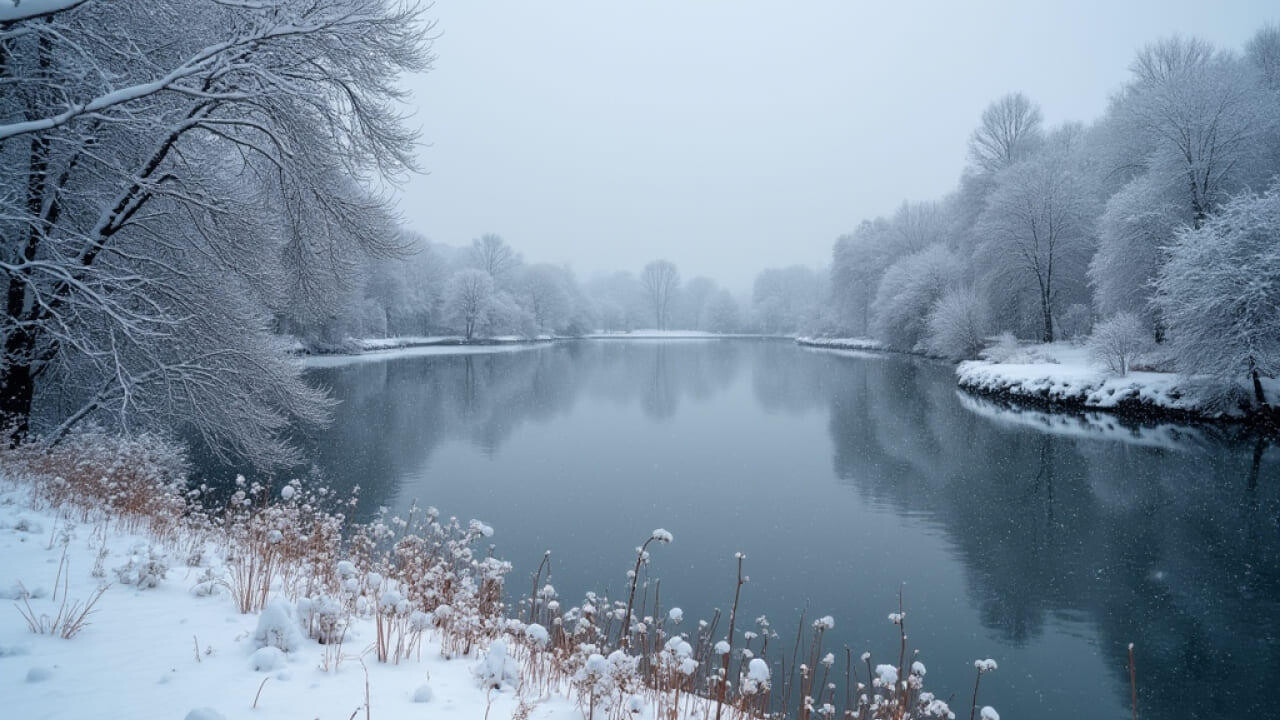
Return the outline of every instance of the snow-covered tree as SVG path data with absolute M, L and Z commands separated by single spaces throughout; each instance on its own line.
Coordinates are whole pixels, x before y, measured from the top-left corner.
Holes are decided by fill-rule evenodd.
M 544 264 L 525 266 L 520 272 L 517 282 L 516 298 L 523 308 L 530 313 L 534 327 L 540 332 L 557 330 L 567 323 L 571 311 L 570 288 L 573 282 L 571 274 L 563 268 Z
M 641 273 L 641 282 L 651 310 L 657 329 L 667 329 L 670 320 L 673 301 L 680 288 L 679 274 L 675 265 L 667 260 L 656 260 L 647 264 Z
M 902 258 L 888 268 L 881 279 L 875 297 L 872 329 L 875 336 L 894 348 L 912 351 L 925 336 L 927 319 L 934 306 L 947 290 L 959 281 L 960 275 L 960 260 L 943 245 L 938 244 Z
M 707 310 L 707 329 L 719 333 L 729 333 L 738 331 L 741 327 L 741 315 L 738 304 L 729 291 L 721 289 L 708 301 Z
M 1001 172 L 979 220 L 978 233 L 984 239 L 979 249 L 980 264 L 995 281 L 991 287 L 1008 289 L 1010 283 L 1028 283 L 1034 293 L 1041 323 L 1041 340 L 1051 342 L 1054 338 L 1054 312 L 1058 294 L 1065 280 L 1071 279 L 1083 284 L 1083 273 L 1088 254 L 1094 218 L 1089 196 L 1071 162 L 1069 147 L 1054 147 Z
M 523 260 L 500 236 L 490 233 L 473 240 L 470 249 L 470 262 L 472 266 L 489 274 L 497 286 L 504 287 Z
M 1168 250 L 1169 260 L 1157 273 L 1155 301 L 1167 326 L 1169 351 L 1177 369 L 1184 373 L 1208 375 L 1227 382 L 1246 380 L 1252 384 L 1254 402 L 1263 407 L 1269 402 L 1260 379 L 1280 374 L 1280 186 L 1274 186 L 1262 196 L 1238 195 L 1198 229 L 1185 227 L 1177 232 Z
M 706 329 L 707 321 L 707 308 L 708 304 L 720 289 L 713 279 L 702 276 L 697 276 L 685 283 L 677 299 L 675 315 L 677 326 L 684 329 L 697 330 Z
M 485 271 L 473 268 L 467 268 L 455 273 L 447 283 L 444 295 L 444 313 L 449 322 L 453 323 L 454 327 L 462 331 L 466 340 L 471 340 L 477 332 L 486 326 L 495 307 L 495 287 L 492 277 Z
M 1236 57 L 1216 51 L 1204 41 L 1176 36 L 1155 42 L 1140 51 L 1132 66 L 1135 78 L 1119 100 L 1118 113 L 1149 146 L 1143 163 L 1165 183 L 1172 183 L 1182 188 L 1181 203 L 1190 211 L 1193 225 L 1199 226 L 1228 194 L 1246 177 L 1252 154 L 1258 150 L 1264 118 L 1273 110 L 1258 76 Z
M 1147 174 L 1135 178 L 1110 197 L 1098 222 L 1098 246 L 1088 268 L 1089 281 L 1094 289 L 1097 305 L 1103 313 L 1131 312 L 1150 318 L 1151 281 L 1163 259 L 1162 247 L 1168 243 L 1176 227 L 1192 222 L 1190 209 L 1175 202 L 1173 189 L 1153 175 Z
M 1121 376 L 1127 375 L 1135 360 L 1150 349 L 1150 335 L 1144 322 L 1136 313 L 1120 312 L 1097 325 L 1089 337 L 1089 349 L 1094 358 L 1106 365 L 1111 372 Z
M 955 360 L 973 359 L 978 357 L 984 346 L 989 330 L 989 321 L 985 303 L 973 286 L 957 286 L 946 291 L 934 306 L 927 319 L 924 346 L 927 351 L 933 354 Z
M 1017 92 L 1006 95 L 991 103 L 983 112 L 979 126 L 972 135 L 969 144 L 970 159 L 977 166 L 987 173 L 996 173 L 1028 158 L 1038 147 L 1042 139 L 1042 116 L 1039 108 L 1022 93 Z
M 396 253 L 386 199 L 370 195 L 363 181 L 411 168 L 415 135 L 403 127 L 397 74 L 429 67 L 429 39 L 416 10 L 385 0 L 278 0 L 270 3 L 155 0 L 145 3 L 43 1 L 6 4 L 0 33 L 0 253 L 7 299 L 0 325 L 4 346 L 0 367 L 0 415 L 20 439 L 28 430 L 33 408 L 49 410 L 43 429 L 56 435 L 84 417 L 193 427 L 213 446 L 266 462 L 292 460 L 283 436 L 291 419 L 322 420 L 324 397 L 308 387 L 268 332 L 272 311 L 292 306 L 323 317 L 348 286 L 361 257 Z M 69 413 L 39 400 L 50 387 L 80 405 Z
M 882 219 L 862 222 L 853 233 L 841 236 L 835 243 L 830 271 L 831 302 L 834 306 L 832 314 L 835 326 L 850 334 L 866 336 L 870 331 L 873 302 L 880 277 L 888 263 L 890 224 Z
M 752 297 L 753 311 L 758 329 L 766 333 L 792 333 L 808 329 L 818 316 L 819 304 L 825 297 L 825 277 L 809 268 L 797 265 L 784 268 L 771 268 L 760 272 L 754 281 Z

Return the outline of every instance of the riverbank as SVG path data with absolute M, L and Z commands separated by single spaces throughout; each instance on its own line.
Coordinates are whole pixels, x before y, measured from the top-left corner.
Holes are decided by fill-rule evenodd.
M 729 668 L 732 683 L 723 697 L 725 718 L 745 720 L 763 715 L 775 700 L 774 665 L 752 655 L 752 633 L 717 635 L 716 623 L 684 622 L 679 607 L 657 607 L 647 582 L 623 603 L 590 593 L 580 605 L 563 608 L 554 588 L 533 576 L 531 596 L 507 605 L 505 585 L 511 566 L 494 557 L 487 523 L 442 517 L 434 508 L 417 509 L 404 519 L 383 516 L 366 525 L 350 525 L 343 514 L 346 502 L 293 481 L 271 488 L 241 482 L 232 494 L 188 485 L 179 449 L 158 438 L 77 437 L 49 452 L 29 447 L 0 453 L 0 594 L 17 605 L 13 612 L 0 614 L 0 689 L 13 716 L 52 718 L 114 717 L 212 720 L 241 717 L 513 718 L 547 720 L 691 720 L 721 713 L 706 695 L 720 667 Z M 913 683 L 889 681 L 869 689 L 865 718 L 897 717 L 903 704 L 941 718 L 951 711 Z M 881 679 L 909 672 L 923 682 L 923 664 L 876 666 Z M 834 694 L 800 676 L 796 692 L 839 704 Z M 672 534 L 658 528 L 644 542 L 645 549 L 672 542 Z M 821 658 L 821 631 L 802 652 Z M 638 611 L 625 626 L 622 622 L 633 598 Z
M 541 335 L 531 338 L 516 336 L 500 336 L 488 338 L 475 337 L 469 340 L 462 336 L 401 336 L 385 338 L 349 338 L 344 342 L 338 344 L 321 346 L 307 343 L 297 339 L 287 340 L 287 349 L 292 354 L 308 356 L 346 355 L 430 347 L 485 347 L 499 345 L 520 345 L 550 342 L 557 338 L 550 335 Z
M 844 338 L 813 337 L 802 336 L 796 338 L 795 342 L 799 345 L 811 347 L 842 350 L 875 351 L 887 352 L 891 351 L 885 344 L 873 339 L 856 337 Z
M 1185 421 L 1250 422 L 1263 419 L 1251 405 L 1249 388 L 1241 381 L 1234 402 L 1215 405 L 1203 399 L 1207 396 L 1202 382 L 1172 372 L 1132 371 L 1122 377 L 1111 373 L 1094 361 L 1088 348 L 1068 343 L 1050 343 L 1022 347 L 1011 357 L 1000 360 L 972 360 L 959 363 L 956 372 L 958 386 L 971 393 L 1024 403 L 1048 409 L 1067 409 L 1109 412 L 1146 420 L 1167 419 Z M 1280 381 L 1264 379 L 1264 390 L 1271 398 L 1280 394 Z
M 295 338 L 286 341 L 287 350 L 294 355 L 319 357 L 357 355 L 423 348 L 484 348 L 498 346 L 517 346 L 543 344 L 562 340 L 597 339 L 720 339 L 742 338 L 746 339 L 779 338 L 791 339 L 789 336 L 741 333 L 718 333 L 699 331 L 671 330 L 642 330 L 609 332 L 601 331 L 578 336 L 540 335 L 532 337 L 513 336 L 475 337 L 469 340 L 461 336 L 403 336 L 384 338 L 350 338 L 341 343 L 323 346 L 306 343 Z

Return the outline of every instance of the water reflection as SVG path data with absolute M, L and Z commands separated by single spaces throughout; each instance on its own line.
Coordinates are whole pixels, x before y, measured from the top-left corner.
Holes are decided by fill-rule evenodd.
M 334 427 L 306 440 L 319 472 L 337 486 L 360 484 L 365 512 L 422 501 L 491 521 L 499 530 L 500 552 L 529 572 L 547 546 L 556 549 L 556 586 L 575 594 L 591 583 L 619 583 L 631 546 L 653 526 L 665 525 L 677 533 L 677 544 L 657 558 L 664 596 L 679 597 L 689 617 L 706 616 L 729 598 L 732 550 L 744 549 L 751 558 L 750 615 L 767 613 L 782 627 L 803 607 L 837 615 L 837 645 L 880 648 L 892 638 L 883 615 L 906 581 L 915 643 L 927 651 L 931 680 L 958 691 L 970 681 L 968 661 L 981 654 L 1003 660 L 988 699 L 1010 718 L 1128 717 L 1127 642 L 1138 646 L 1140 706 L 1145 717 L 1269 716 L 1271 687 L 1280 681 L 1280 449 L 1226 430 L 1170 424 L 1133 425 L 1099 414 L 1047 415 L 957 394 L 950 366 L 904 357 L 813 351 L 776 341 L 604 341 L 564 343 L 521 352 L 394 359 L 312 371 L 342 403 Z
M 1239 437 L 1232 430 L 1132 424 L 1094 414 L 1055 417 L 959 395 L 921 362 L 850 362 L 843 372 L 849 379 L 830 400 L 836 474 L 859 491 L 908 511 L 928 510 L 938 519 L 966 566 L 970 594 L 984 622 L 1013 644 L 1033 643 L 1053 617 L 1085 618 L 1093 624 L 1119 697 L 1127 693 L 1127 642 L 1136 642 L 1141 660 L 1140 706 L 1153 717 L 1221 717 L 1224 712 L 1266 717 L 1272 704 L 1271 687 L 1280 677 L 1280 565 L 1276 450 L 1264 439 Z

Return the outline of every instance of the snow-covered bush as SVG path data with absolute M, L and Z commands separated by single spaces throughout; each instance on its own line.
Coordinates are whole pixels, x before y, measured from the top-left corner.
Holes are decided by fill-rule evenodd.
M 1010 331 L 1004 331 L 990 340 L 985 348 L 981 351 L 980 356 L 985 359 L 998 363 L 1004 363 L 1011 362 L 1022 350 L 1018 340 Z
M 511 684 L 518 681 L 518 666 L 514 659 L 508 655 L 506 640 L 498 639 L 490 643 L 489 647 L 482 660 L 473 667 L 473 673 L 484 687 L 498 688 L 505 684 Z
M 977 358 L 982 349 L 989 325 L 985 304 L 976 291 L 970 286 L 951 288 L 938 301 L 928 315 L 923 346 L 931 354 L 954 360 Z
M 350 614 L 349 610 L 338 598 L 325 594 L 318 594 L 311 597 L 300 598 L 297 602 L 297 613 L 302 625 L 306 630 L 307 636 L 316 640 L 321 644 L 340 644 L 345 636 Z
M 1123 376 L 1128 373 L 1135 360 L 1150 348 L 1150 335 L 1144 322 L 1135 313 L 1121 312 L 1097 325 L 1089 339 L 1089 348 L 1094 358 L 1105 365 L 1113 373 Z
M 113 570 L 119 582 L 124 585 L 130 585 L 140 589 L 149 589 L 157 587 L 165 577 L 169 569 L 168 561 L 164 553 L 157 548 L 151 547 L 135 548 L 127 562 Z
M 274 647 L 286 652 L 291 652 L 301 647 L 304 641 L 299 621 L 293 605 L 281 600 L 270 602 L 260 615 L 252 638 L 258 647 Z

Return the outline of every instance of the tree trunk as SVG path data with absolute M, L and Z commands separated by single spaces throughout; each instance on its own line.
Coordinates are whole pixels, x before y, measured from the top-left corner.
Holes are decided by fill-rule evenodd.
M 14 447 L 26 438 L 28 431 L 34 391 L 34 379 L 32 361 L 34 357 L 35 337 L 29 330 L 16 329 L 5 340 L 2 370 L 0 368 L 0 422 L 7 437 L 9 446 Z
M 1264 410 L 1269 408 L 1260 379 L 1260 375 L 1256 367 L 1251 370 L 1251 376 L 1255 398 L 1259 406 Z
M 1046 298 L 1043 294 L 1041 298 L 1043 318 L 1043 325 L 1042 338 L 1043 342 L 1049 343 L 1054 341 L 1054 335 L 1051 305 L 1047 297 Z

